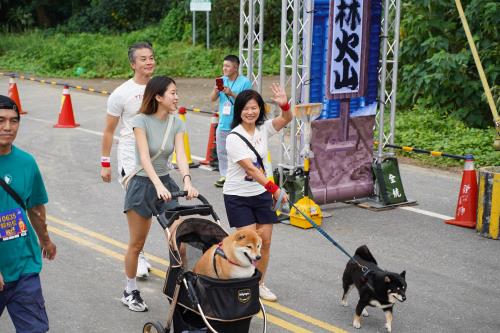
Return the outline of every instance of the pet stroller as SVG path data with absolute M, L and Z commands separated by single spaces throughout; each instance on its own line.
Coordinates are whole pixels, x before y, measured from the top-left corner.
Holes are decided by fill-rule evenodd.
M 169 301 L 170 305 L 165 326 L 158 322 L 147 322 L 143 328 L 143 333 L 169 333 L 173 323 L 173 333 L 198 332 L 213 332 L 217 333 L 242 332 L 248 332 L 252 317 L 261 311 L 264 319 L 263 332 L 266 332 L 267 321 L 265 310 L 259 298 L 259 281 L 262 274 L 257 270 L 253 277 L 247 278 L 223 280 L 215 279 L 200 275 L 186 269 L 181 257 L 179 249 L 182 243 L 204 252 L 213 245 L 221 242 L 228 234 L 221 226 L 219 219 L 213 208 L 203 196 L 199 194 L 198 199 L 202 204 L 188 206 L 180 205 L 173 210 L 163 211 L 156 205 L 160 202 L 156 201 L 151 206 L 153 213 L 164 230 L 167 237 L 169 250 L 169 264 L 163 290 Z M 187 192 L 172 193 L 173 198 L 186 196 Z M 214 221 L 203 217 L 211 216 Z M 184 220 L 175 221 L 184 216 Z

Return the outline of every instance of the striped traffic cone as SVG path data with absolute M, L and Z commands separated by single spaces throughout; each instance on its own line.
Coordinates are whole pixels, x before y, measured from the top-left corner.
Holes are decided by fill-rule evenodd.
M 27 112 L 23 111 L 16 83 L 13 75 L 9 80 L 8 97 L 12 99 L 17 105 L 20 114 L 27 114 Z
M 199 163 L 192 160 L 190 149 L 189 141 L 187 131 L 187 129 L 184 133 L 184 148 L 185 152 L 188 162 L 190 168 L 195 168 L 199 167 Z M 180 107 L 178 111 L 179 117 L 185 124 L 186 122 L 186 112 L 187 112 L 185 107 Z M 172 159 L 172 164 L 177 167 L 176 164 L 176 155 L 175 151 L 174 151 Z
M 64 85 L 62 98 L 61 101 L 61 110 L 59 114 L 58 121 L 53 127 L 56 128 L 73 128 L 81 125 L 75 122 L 69 88 L 67 85 Z
M 216 111 L 212 116 L 210 122 L 209 138 L 208 140 L 206 152 L 206 156 L 205 160 L 201 161 L 200 163 L 204 165 L 209 165 L 214 159 L 213 155 L 212 153 L 216 146 L 216 130 L 218 123 L 219 119 L 219 115 Z
M 469 228 L 476 228 L 478 194 L 477 177 L 474 165 L 474 157 L 470 154 L 466 156 L 460 190 L 454 219 L 445 220 L 445 223 Z

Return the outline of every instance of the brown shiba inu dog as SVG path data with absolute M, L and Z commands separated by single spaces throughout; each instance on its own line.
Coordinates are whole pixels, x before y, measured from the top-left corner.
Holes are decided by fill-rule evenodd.
M 253 276 L 255 269 L 255 262 L 261 258 L 261 253 L 262 239 L 254 230 L 243 229 L 239 230 L 224 238 L 220 244 L 214 245 L 205 252 L 194 267 L 193 272 L 199 274 L 218 279 L 222 279 L 245 278 Z

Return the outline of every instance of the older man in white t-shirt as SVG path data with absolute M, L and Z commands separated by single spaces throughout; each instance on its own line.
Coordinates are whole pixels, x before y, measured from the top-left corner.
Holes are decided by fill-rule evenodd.
M 127 174 L 133 171 L 136 165 L 135 160 L 135 139 L 131 124 L 131 120 L 138 112 L 142 102 L 145 88 L 147 83 L 152 77 L 155 67 L 155 60 L 151 43 L 141 42 L 131 46 L 128 51 L 128 56 L 130 65 L 134 72 L 134 76 L 115 89 L 108 99 L 107 107 L 106 124 L 103 134 L 102 146 L 101 169 L 101 176 L 104 182 L 111 182 L 111 163 L 110 156 L 113 139 L 116 128 L 120 124 L 119 142 L 117 149 L 117 169 L 119 181 Z M 151 267 L 144 255 L 142 251 L 138 261 L 137 277 L 146 277 L 149 275 L 148 271 Z

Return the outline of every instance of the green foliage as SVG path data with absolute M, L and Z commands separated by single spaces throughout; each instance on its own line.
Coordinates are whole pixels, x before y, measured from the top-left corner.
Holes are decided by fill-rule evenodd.
M 454 2 L 445 0 L 412 0 L 403 2 L 401 26 L 401 41 L 400 82 L 398 86 L 398 102 L 405 108 L 410 108 L 416 103 L 429 108 L 435 108 L 441 115 L 452 115 L 475 127 L 485 127 L 492 124 L 492 118 L 464 31 Z M 471 0 L 466 2 L 465 13 L 489 83 L 494 91 L 498 91 L 500 49 L 498 27 L 500 23 L 500 2 L 492 0 Z
M 474 155 L 476 166 L 491 166 L 500 165 L 500 152 L 493 149 L 493 140 L 495 136 L 495 132 L 494 128 L 485 129 L 471 128 L 465 125 L 464 122 L 453 117 L 447 116 L 438 111 L 417 105 L 413 109 L 403 112 L 399 112 L 396 117 L 395 143 L 401 145 L 409 146 L 428 150 L 437 151 L 458 155 L 464 155 L 469 153 Z M 434 157 L 428 155 L 412 153 L 402 153 L 403 155 L 423 161 L 430 165 L 449 166 L 461 166 L 463 162 L 448 158 Z

